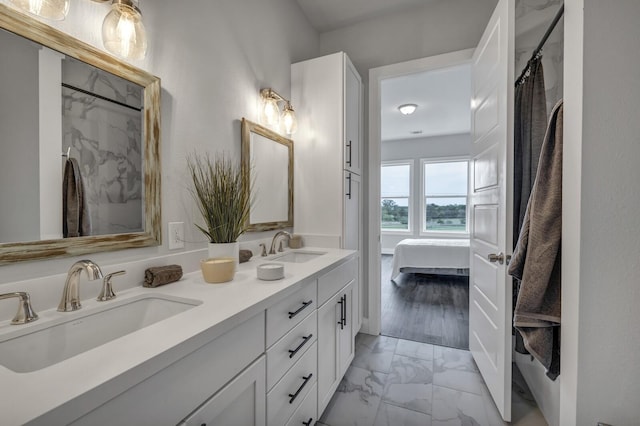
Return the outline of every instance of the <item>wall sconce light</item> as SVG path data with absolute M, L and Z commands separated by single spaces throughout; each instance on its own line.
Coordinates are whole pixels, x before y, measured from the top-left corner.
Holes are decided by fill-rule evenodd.
M 146 32 L 145 28 L 142 22 L 142 16 L 137 0 L 112 0 L 112 5 L 111 10 L 106 16 L 103 22 L 102 29 L 102 35 L 104 47 L 113 54 L 126 59 L 143 59 L 146 54 L 147 45 Z
M 261 90 L 260 94 L 263 102 L 261 113 L 261 122 L 266 125 L 272 127 L 277 127 L 281 121 L 284 127 L 284 131 L 289 135 L 294 134 L 297 130 L 297 119 L 293 108 L 289 100 L 286 99 L 270 88 L 266 88 Z M 285 104 L 281 115 L 278 102 L 284 102 Z
M 27 12 L 47 19 L 56 20 L 64 20 L 68 12 L 70 0 L 10 0 L 11 3 L 17 7 Z

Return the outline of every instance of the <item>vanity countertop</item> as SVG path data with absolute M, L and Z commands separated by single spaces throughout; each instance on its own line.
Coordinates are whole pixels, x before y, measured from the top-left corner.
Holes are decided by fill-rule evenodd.
M 203 302 L 198 306 L 45 368 L 27 373 L 17 373 L 0 365 L 0 380 L 3 396 L 0 400 L 0 416 L 3 425 L 36 424 L 64 424 L 102 404 L 262 311 L 279 299 L 295 291 L 304 280 L 318 276 L 355 256 L 356 251 L 324 248 L 305 248 L 304 251 L 321 251 L 327 253 L 303 263 L 285 263 L 285 278 L 277 281 L 263 281 L 256 278 L 256 267 L 263 263 L 277 261 L 276 256 L 255 257 L 249 262 L 240 265 L 233 281 L 221 284 L 209 284 L 204 281 L 200 271 L 188 273 L 180 281 L 157 288 L 137 287 L 119 292 L 116 301 L 141 295 L 158 294 L 197 300 Z M 12 326 L 7 323 L 0 326 L 0 341 L 4 334 L 15 332 L 17 327 L 23 330 L 68 315 L 52 309 L 38 313 L 41 320 L 22 326 Z M 82 309 L 90 309 L 108 302 L 84 300 Z

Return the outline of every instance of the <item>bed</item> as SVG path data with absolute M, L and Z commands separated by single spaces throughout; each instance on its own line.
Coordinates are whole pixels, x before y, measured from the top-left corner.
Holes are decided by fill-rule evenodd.
M 408 273 L 426 273 L 446 275 L 469 275 L 469 239 L 406 239 L 399 242 L 394 249 L 393 266 L 391 277 L 392 282 L 401 272 Z

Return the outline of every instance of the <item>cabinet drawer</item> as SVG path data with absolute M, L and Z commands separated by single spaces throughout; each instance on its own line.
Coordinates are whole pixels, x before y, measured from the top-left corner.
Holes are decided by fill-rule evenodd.
M 264 357 L 261 357 L 248 368 L 179 424 L 179 426 L 224 425 L 264 426 L 266 413 L 265 391 L 265 362 Z
M 330 271 L 319 278 L 318 279 L 318 306 L 320 306 L 328 300 L 337 292 L 351 281 L 357 278 L 358 266 L 358 258 L 354 258 Z
M 220 336 L 121 394 L 77 420 L 72 425 L 154 425 L 177 424 L 238 374 L 260 356 L 264 349 L 264 311 Z
M 296 363 L 301 358 L 317 339 L 317 315 L 315 310 L 308 316 L 267 351 L 267 389 L 271 389 L 280 379 L 288 369 Z
M 273 388 L 267 395 L 267 426 L 280 426 L 284 425 L 306 396 L 316 382 L 317 374 L 317 343 L 314 343 L 301 358 L 285 375 Z
M 317 384 L 314 384 L 314 386 L 288 421 L 285 426 L 312 426 L 317 422 Z
M 299 323 L 317 308 L 317 294 L 316 279 L 310 281 L 297 291 L 274 305 L 268 308 L 266 314 L 266 338 L 267 348 L 272 345 L 286 333 Z

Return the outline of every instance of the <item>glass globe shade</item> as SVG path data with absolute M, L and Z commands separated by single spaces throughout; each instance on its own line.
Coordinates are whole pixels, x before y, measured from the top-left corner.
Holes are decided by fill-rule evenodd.
M 280 118 L 280 114 L 278 105 L 276 99 L 271 97 L 264 97 L 261 118 L 262 123 L 268 126 L 274 127 L 278 126 Z
M 138 8 L 124 2 L 113 3 L 111 10 L 104 19 L 102 27 L 102 34 L 104 47 L 112 53 L 120 57 L 128 59 L 143 59 L 146 54 L 147 44 L 146 31 L 142 22 L 142 16 Z
M 285 132 L 290 135 L 296 133 L 298 125 L 297 120 L 295 113 L 293 109 L 290 105 L 287 105 L 284 110 L 282 116 L 282 120 Z
M 69 8 L 70 0 L 11 0 L 10 2 L 17 7 L 25 11 L 34 15 L 53 20 L 64 20 L 68 12 Z

